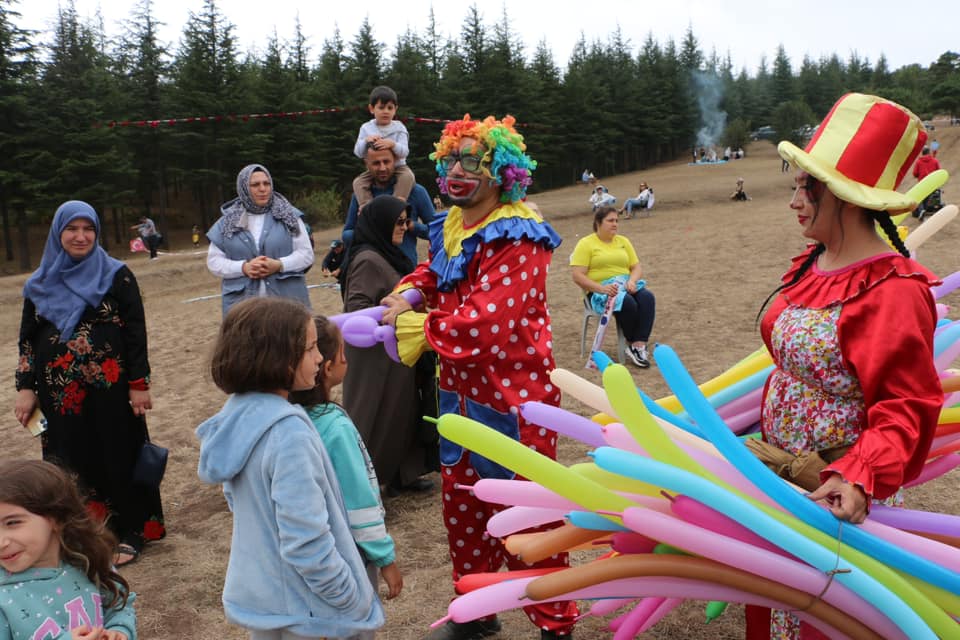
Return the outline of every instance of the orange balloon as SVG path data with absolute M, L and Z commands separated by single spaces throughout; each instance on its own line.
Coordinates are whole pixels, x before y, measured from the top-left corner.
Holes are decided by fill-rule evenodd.
M 531 564 L 551 557 L 559 553 L 602 538 L 609 538 L 612 532 L 584 529 L 568 523 L 550 530 L 531 534 L 521 534 L 523 538 L 512 543 L 518 535 L 511 536 L 507 539 L 506 550 L 523 561 Z
M 953 376 L 941 379 L 941 383 L 944 393 L 949 393 L 953 392 L 960 391 L 960 376 Z
M 715 561 L 699 557 L 649 554 L 630 554 L 593 562 L 554 573 L 535 579 L 528 584 L 525 591 L 527 597 L 536 601 L 552 599 L 567 593 L 612 580 L 644 576 L 680 577 L 722 585 L 781 602 L 791 609 L 802 610 L 855 640 L 881 640 L 881 636 L 858 620 L 815 596 L 768 579 Z

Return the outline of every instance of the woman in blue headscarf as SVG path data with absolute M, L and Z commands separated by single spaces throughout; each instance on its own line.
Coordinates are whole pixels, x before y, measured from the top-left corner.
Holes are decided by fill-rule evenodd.
M 237 178 L 237 198 L 224 203 L 221 208 L 222 217 L 208 231 L 207 236 L 211 242 L 208 250 L 207 265 L 212 274 L 222 279 L 222 309 L 224 317 L 232 305 L 246 297 L 257 296 L 278 296 L 296 299 L 310 307 L 304 274 L 314 262 L 314 253 L 301 213 L 282 195 L 274 191 L 272 179 L 266 167 L 252 163 L 241 170 Z
M 38 405 L 47 420 L 47 431 L 41 436 L 42 458 L 73 471 L 97 508 L 110 515 L 108 523 L 119 539 L 117 565 L 136 560 L 146 540 L 165 536 L 159 489 L 132 483 L 133 469 L 148 434 L 144 417 L 151 404 L 144 311 L 137 282 L 129 268 L 107 254 L 99 244 L 100 223 L 95 210 L 83 201 L 68 201 L 59 207 L 54 217 L 39 268 L 29 277 L 24 288 L 24 305 L 20 331 L 15 410 L 16 419 L 25 425 Z

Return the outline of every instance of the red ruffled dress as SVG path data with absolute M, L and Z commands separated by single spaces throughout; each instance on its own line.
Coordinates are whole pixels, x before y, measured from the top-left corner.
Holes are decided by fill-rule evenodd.
M 929 451 L 944 396 L 933 360 L 933 340 L 937 313 L 930 287 L 940 282 L 935 275 L 913 260 L 887 252 L 834 271 L 822 271 L 814 263 L 797 283 L 780 291 L 761 322 L 762 338 L 776 365 L 766 384 L 760 422 L 765 440 L 791 453 L 850 446 L 849 451 L 823 471 L 823 478 L 835 471 L 877 500 L 894 496 L 902 485 L 919 474 Z M 748 606 L 747 638 L 806 639 L 826 637 L 786 612 L 774 612 L 768 632 L 764 624 L 767 610 Z M 812 251 L 812 247 L 794 260 L 782 282 L 789 282 Z

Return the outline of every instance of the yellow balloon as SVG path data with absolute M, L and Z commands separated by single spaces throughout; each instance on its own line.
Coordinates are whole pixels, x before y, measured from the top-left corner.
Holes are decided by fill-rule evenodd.
M 653 458 L 670 464 L 695 474 L 705 476 L 705 471 L 689 455 L 672 442 L 647 409 L 637 392 L 631 375 L 623 365 L 614 364 L 607 367 L 603 373 L 603 382 L 609 399 L 621 421 L 641 447 Z M 707 473 L 715 481 L 720 480 Z
M 951 407 L 942 409 L 938 421 L 941 424 L 947 424 L 960 422 L 960 407 Z
M 907 191 L 905 195 L 915 202 L 919 203 L 936 190 L 945 184 L 949 177 L 948 171 L 940 169 L 929 174 Z M 910 215 L 911 211 L 908 211 L 891 217 L 895 225 L 899 224 Z
M 441 436 L 516 472 L 550 490 L 592 511 L 621 512 L 629 506 L 639 506 L 635 503 L 617 494 L 600 484 L 575 473 L 563 465 L 529 448 L 523 444 L 480 423 L 457 414 L 445 414 L 438 419 L 438 430 Z M 608 518 L 620 524 L 620 518 Z

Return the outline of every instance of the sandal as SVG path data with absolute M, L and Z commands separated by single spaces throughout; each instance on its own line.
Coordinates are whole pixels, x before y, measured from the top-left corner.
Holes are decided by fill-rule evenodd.
M 128 565 L 136 561 L 140 555 L 140 551 L 130 544 L 126 543 L 122 543 L 117 546 L 117 549 L 114 558 L 114 566 L 117 568 Z M 129 556 L 129 558 L 122 560 L 119 558 L 122 556 Z

